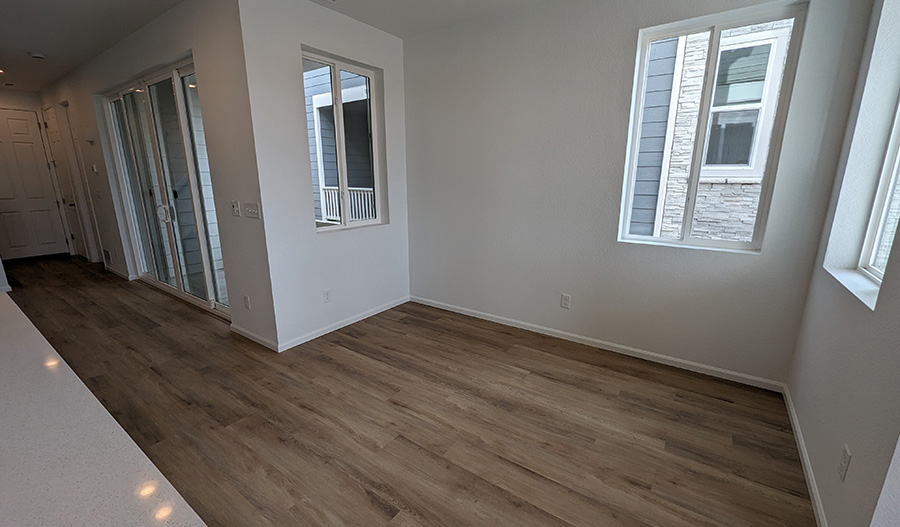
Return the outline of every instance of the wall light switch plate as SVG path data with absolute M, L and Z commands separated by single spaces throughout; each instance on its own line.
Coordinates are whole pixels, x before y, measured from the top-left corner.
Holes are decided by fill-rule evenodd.
M 260 211 L 260 207 L 259 203 L 244 202 L 244 217 L 249 218 L 260 219 L 261 216 Z
M 240 201 L 232 201 L 231 203 L 233 216 L 240 217 L 242 216 L 242 205 Z
M 560 307 L 564 308 L 565 309 L 570 309 L 571 305 L 571 295 L 567 294 L 562 294 L 561 296 Z

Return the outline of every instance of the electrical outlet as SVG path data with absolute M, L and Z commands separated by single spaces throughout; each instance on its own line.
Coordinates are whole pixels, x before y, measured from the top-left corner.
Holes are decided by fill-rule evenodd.
M 565 309 L 570 309 L 571 301 L 571 295 L 567 294 L 562 294 L 561 296 L 560 307 L 561 307 Z
M 331 293 L 331 289 L 325 289 L 323 292 L 323 299 L 324 303 L 327 303 L 331 302 L 332 298 Z
M 244 297 L 243 295 L 243 301 L 245 309 L 250 310 L 251 310 L 251 300 L 250 296 L 245 295 Z
M 233 216 L 240 217 L 242 216 L 242 205 L 240 201 L 232 201 L 231 203 Z
M 846 443 L 843 447 L 841 459 L 838 469 L 839 475 L 842 482 L 845 480 L 849 466 L 852 456 Z

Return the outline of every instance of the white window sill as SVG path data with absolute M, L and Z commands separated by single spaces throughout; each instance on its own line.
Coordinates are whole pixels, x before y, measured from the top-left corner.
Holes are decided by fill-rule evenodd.
M 628 236 L 629 237 L 619 237 L 617 242 L 633 244 L 699 250 L 757 255 L 761 254 L 761 249 L 753 247 L 751 243 L 723 241 L 705 241 L 698 239 L 693 239 L 693 241 L 683 241 L 660 238 Z
M 825 269 L 840 283 L 869 308 L 874 311 L 878 295 L 880 288 L 880 284 L 875 281 L 865 273 L 857 269 L 837 269 L 826 267 Z
M 758 176 L 705 176 L 701 174 L 699 181 L 700 183 L 713 184 L 762 184 L 762 177 Z
M 331 225 L 316 226 L 316 232 L 319 233 L 334 232 L 351 230 L 366 227 L 378 226 L 387 224 L 388 223 L 376 218 L 375 220 L 369 220 L 357 222 L 353 222 L 347 225 L 337 224 Z

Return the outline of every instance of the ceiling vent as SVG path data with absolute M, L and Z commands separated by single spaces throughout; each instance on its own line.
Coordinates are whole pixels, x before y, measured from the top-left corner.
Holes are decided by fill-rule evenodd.
M 46 55 L 40 52 L 32 52 L 29 54 L 32 59 L 38 60 L 42 60 L 46 59 Z

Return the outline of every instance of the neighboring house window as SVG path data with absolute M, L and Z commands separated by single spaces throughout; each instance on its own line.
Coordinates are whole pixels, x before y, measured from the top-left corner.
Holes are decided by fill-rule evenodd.
M 366 225 L 381 222 L 383 203 L 380 165 L 384 150 L 378 125 L 379 119 L 376 101 L 376 71 L 338 60 L 304 52 L 303 61 L 303 77 L 307 119 L 313 199 L 316 225 L 321 228 Z
M 887 153 L 883 166 L 880 180 L 860 259 L 860 269 L 867 273 L 873 279 L 880 283 L 883 278 L 890 251 L 894 240 L 900 218 L 900 178 L 898 174 L 900 170 L 900 114 L 900 109 L 898 109 L 890 139 Z
M 797 56 L 790 43 L 797 40 L 804 12 L 802 7 L 757 10 L 755 16 L 727 14 L 641 30 L 619 240 L 757 251 L 760 247 L 783 129 L 783 123 Z

